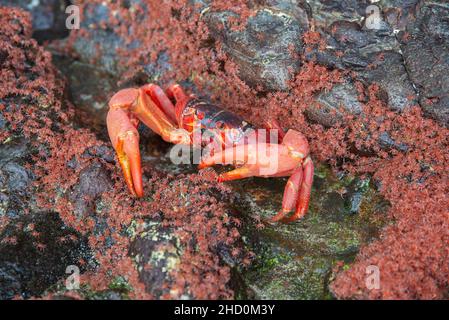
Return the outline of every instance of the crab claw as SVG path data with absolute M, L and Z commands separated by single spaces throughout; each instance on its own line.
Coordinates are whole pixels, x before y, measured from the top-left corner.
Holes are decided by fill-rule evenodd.
M 132 105 L 137 98 L 139 92 L 135 89 L 125 89 L 117 93 L 110 101 L 110 109 L 107 115 L 107 125 L 109 136 L 116 152 L 118 160 L 122 168 L 125 180 L 131 193 L 139 197 L 143 197 L 143 192 L 141 166 L 141 161 L 139 147 L 139 135 L 136 127 L 139 121 L 132 116 L 130 112 L 122 107 L 125 105 Z
M 243 144 L 230 147 L 203 158 L 199 166 L 200 169 L 217 164 L 237 164 L 241 166 L 231 171 L 221 174 L 218 178 L 219 182 L 241 179 L 254 176 L 269 177 L 281 177 L 290 176 L 284 191 L 284 195 L 281 209 L 278 214 L 273 217 L 271 221 L 275 222 L 279 221 L 288 222 L 294 221 L 302 218 L 307 213 L 313 180 L 314 168 L 312 160 L 309 155 L 309 146 L 306 138 L 300 132 L 290 129 L 287 133 L 282 135 L 282 140 L 281 144 L 260 143 L 252 144 Z M 281 131 L 280 126 L 274 123 L 273 127 Z M 287 215 L 294 210 L 293 214 L 287 218 Z

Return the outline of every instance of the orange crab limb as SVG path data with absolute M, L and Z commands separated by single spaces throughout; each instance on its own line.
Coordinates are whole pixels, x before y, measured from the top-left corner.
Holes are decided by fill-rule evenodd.
M 149 84 L 142 87 L 142 88 L 151 98 L 151 100 L 155 102 L 158 106 L 168 117 L 172 123 L 176 123 L 176 121 L 175 108 L 173 104 L 164 92 L 161 87 L 158 86 L 154 84 Z
M 170 97 L 175 99 L 177 101 L 181 101 L 181 102 L 188 99 L 188 95 L 184 92 L 183 88 L 178 84 L 173 84 L 167 88 L 167 93 Z
M 313 180 L 314 169 L 312 159 L 308 156 L 309 150 L 309 146 L 304 136 L 300 133 L 294 130 L 289 130 L 284 136 L 281 144 L 268 144 L 261 143 L 255 144 L 239 145 L 217 152 L 211 156 L 203 158 L 198 168 L 202 168 L 218 164 L 245 164 L 241 167 L 220 175 L 218 179 L 220 182 L 241 179 L 252 176 L 273 177 L 287 176 L 291 175 L 285 187 L 282 208 L 277 215 L 272 218 L 272 221 L 293 221 L 302 218 L 307 212 Z M 262 171 L 275 162 L 275 170 L 269 173 Z M 294 210 L 296 206 L 294 214 L 286 219 L 287 214 Z M 282 130 L 279 126 L 277 129 Z
M 122 109 L 113 109 L 108 112 L 107 121 L 108 132 L 112 143 L 116 151 L 118 160 L 123 171 L 126 182 L 130 191 L 139 197 L 143 195 L 141 168 L 141 162 L 139 148 L 139 135 L 135 126 L 138 123 L 133 123 L 128 114 L 128 112 Z
M 278 214 L 272 217 L 271 221 L 276 222 L 283 219 L 290 212 L 294 209 L 296 204 L 297 204 L 299 191 L 302 182 L 303 176 L 303 168 L 301 167 L 296 169 L 292 176 L 289 178 L 285 187 L 283 198 L 282 207 Z
M 284 138 L 285 134 L 284 130 L 282 128 L 278 122 L 277 120 L 269 120 L 265 122 L 265 125 L 266 129 L 278 130 L 278 138 L 280 144 Z
M 303 175 L 303 179 L 299 193 L 299 197 L 297 203 L 296 210 L 294 214 L 285 221 L 290 222 L 304 217 L 308 209 L 311 192 L 312 187 L 314 170 L 314 166 L 312 161 L 310 157 L 307 157 L 303 165 L 304 171 Z
M 185 132 L 178 130 L 174 123 L 165 112 L 174 114 L 174 108 L 167 97 L 163 98 L 158 90 L 158 87 L 152 85 L 137 89 L 124 89 L 115 94 L 111 99 L 109 103 L 109 111 L 107 117 L 107 125 L 109 135 L 117 154 L 118 159 L 123 170 L 126 182 L 131 192 L 139 197 L 143 195 L 140 153 L 139 150 L 139 135 L 136 128 L 139 120 L 158 134 L 166 141 L 173 143 L 190 143 L 190 136 Z M 160 107 L 152 100 L 149 94 L 152 94 Z
M 190 144 L 190 137 L 183 134 L 159 107 L 151 99 L 142 88 L 141 88 L 137 99 L 130 108 L 130 110 L 134 115 L 154 132 L 162 137 L 162 139 L 168 142 L 176 144 L 179 143 Z
M 199 166 L 200 169 L 218 164 L 248 164 L 253 165 L 258 169 L 252 172 L 257 172 L 252 176 L 273 176 L 279 173 L 284 172 L 296 167 L 303 159 L 300 159 L 291 157 L 289 148 L 283 145 L 266 143 L 261 143 L 257 144 L 238 145 L 215 153 L 211 156 L 203 158 Z
M 218 180 L 220 182 L 235 180 L 242 179 L 247 177 L 256 176 L 258 173 L 258 167 L 249 165 L 245 165 L 241 167 L 219 175 Z

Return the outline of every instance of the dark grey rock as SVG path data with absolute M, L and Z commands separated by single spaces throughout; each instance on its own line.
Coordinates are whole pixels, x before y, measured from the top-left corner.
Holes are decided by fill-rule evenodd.
M 403 52 L 406 66 L 411 79 L 415 85 L 420 95 L 420 103 L 426 115 L 433 118 L 441 124 L 447 127 L 449 126 L 449 24 L 448 15 L 449 17 L 449 4 L 440 3 L 429 1 L 421 1 L 417 13 L 416 21 L 407 25 L 407 30 L 408 34 L 401 34 Z
M 26 169 L 20 165 L 12 162 L 8 163 L 2 167 L 2 171 L 6 173 L 8 177 L 8 187 L 11 192 L 23 192 L 30 182 L 30 178 L 28 173 Z
M 371 4 L 369 0 L 343 0 L 339 1 L 325 0 L 317 0 L 315 1 L 309 1 L 310 6 L 312 7 L 313 13 L 314 18 L 320 26 L 330 26 L 334 22 L 340 20 L 359 21 L 365 17 L 366 11 L 366 7 Z
M 398 143 L 392 139 L 390 135 L 386 132 L 382 132 L 379 137 L 379 142 L 382 148 L 387 150 L 390 149 L 395 149 L 403 152 L 407 152 L 409 148 L 406 144 L 402 143 Z
M 418 103 L 417 95 L 404 65 L 403 59 L 399 49 L 399 44 L 393 34 L 389 32 L 384 34 L 363 28 L 356 22 L 343 21 L 336 21 L 328 29 L 319 29 L 328 46 L 325 50 L 314 50 L 306 55 L 306 59 L 315 61 L 330 68 L 335 68 L 354 71 L 355 79 L 360 80 L 367 86 L 374 84 L 379 85 L 384 101 L 392 110 L 401 111 Z M 342 98 L 337 96 L 334 100 Z
M 87 62 L 92 61 L 93 57 L 97 57 L 96 62 L 95 60 L 96 65 L 102 68 L 106 71 L 112 74 L 117 73 L 119 66 L 117 65 L 118 61 L 117 56 L 116 49 L 125 46 L 122 38 L 110 31 L 94 29 L 89 29 L 89 37 L 78 37 L 73 46 L 76 52 L 80 55 L 81 59 Z
M 318 106 L 314 105 L 309 106 L 306 110 L 306 114 L 310 120 L 317 122 L 325 126 L 330 127 L 342 122 L 344 114 L 352 114 L 357 115 L 362 112 L 362 105 L 358 99 L 358 93 L 353 83 L 348 80 L 344 83 L 335 85 L 331 90 L 327 92 L 325 91 L 319 94 L 316 99 Z
M 359 72 L 358 76 L 367 84 L 375 83 L 378 84 L 383 94 L 385 102 L 391 110 L 402 111 L 408 107 L 418 105 L 418 98 L 412 83 L 409 78 L 402 56 L 398 52 L 390 51 L 385 51 L 380 53 L 371 55 L 370 60 L 373 62 L 367 70 Z
M 102 163 L 94 162 L 80 172 L 79 178 L 77 183 L 70 192 L 68 198 L 74 205 L 76 216 L 77 214 L 78 219 L 84 219 L 89 216 L 95 216 L 95 204 L 98 197 L 103 193 L 111 188 L 112 188 L 112 182 L 110 178 L 109 173 Z
M 76 265 L 81 258 L 88 259 L 89 251 L 86 240 L 81 238 L 75 231 L 65 226 L 56 212 L 42 212 L 36 207 L 31 186 L 35 176 L 23 166 L 29 161 L 29 155 L 34 153 L 30 145 L 25 139 L 14 138 L 7 143 L 0 145 L 0 186 L 2 190 L 0 194 L 0 217 L 7 219 L 7 224 L 0 229 L 0 299 L 10 299 L 18 295 L 25 298 L 39 295 L 64 276 L 66 267 L 70 265 Z
M 361 246 L 376 237 L 385 220 L 375 211 L 384 212 L 384 201 L 375 191 L 367 180 L 342 175 L 338 178 L 326 167 L 316 165 L 311 201 L 307 215 L 299 221 L 288 224 L 278 224 L 274 225 L 267 223 L 263 229 L 254 229 L 250 221 L 245 223 L 249 226 L 243 230 L 247 244 L 255 254 L 255 260 L 250 268 L 241 272 L 250 293 L 257 299 L 331 299 L 328 287 L 333 266 L 337 260 L 352 261 Z M 282 190 L 286 182 L 280 179 L 264 179 L 256 180 L 247 179 L 237 181 L 234 185 L 242 196 L 243 201 L 235 203 L 247 215 L 260 215 L 262 220 L 271 217 L 278 212 L 282 199 Z
M 24 139 L 15 139 L 7 143 L 3 143 L 5 144 L 0 145 L 0 167 L 7 163 L 14 160 L 24 158 L 30 153 L 30 151 L 27 145 L 27 141 Z
M 364 194 L 368 191 L 369 187 L 369 179 L 365 179 L 355 178 L 351 183 L 346 189 L 346 193 L 344 197 L 345 199 L 345 205 L 348 210 L 348 213 L 352 214 L 356 214 L 360 212 L 362 203 L 364 200 Z
M 117 75 L 124 71 L 124 66 L 118 64 L 118 58 L 117 49 L 130 49 L 138 47 L 138 43 L 134 43 L 127 44 L 125 40 L 113 30 L 114 26 L 109 23 L 110 9 L 106 4 L 98 3 L 90 3 L 85 6 L 84 12 L 84 17 L 81 22 L 81 29 L 86 30 L 87 34 L 78 37 L 73 45 L 73 48 L 84 62 L 93 62 L 95 59 L 95 65 L 112 74 Z M 141 4 L 145 13 L 146 7 L 138 0 L 133 0 L 128 2 L 128 6 L 135 4 Z M 115 17 L 119 20 L 121 19 L 120 14 Z M 106 24 L 105 28 L 100 26 Z M 144 17 L 140 15 L 140 20 Z
M 40 295 L 50 286 L 56 283 L 60 278 L 65 276 L 66 268 L 70 265 L 77 265 L 80 259 L 88 259 L 90 255 L 87 244 L 87 240 L 82 238 L 73 230 L 65 226 L 57 213 L 45 212 L 39 212 L 23 216 L 9 225 L 0 233 L 0 299 L 10 299 L 18 295 L 24 298 Z M 79 266 L 81 272 L 85 267 Z M 23 228 L 16 227 L 23 224 Z M 61 241 L 62 237 L 66 240 Z
M 383 14 L 385 21 L 396 31 L 405 31 L 407 24 L 415 18 L 415 8 L 419 0 L 382 0 L 381 2 Z
M 214 37 L 218 38 L 223 44 L 224 49 L 238 66 L 241 78 L 249 85 L 253 87 L 260 87 L 266 90 L 287 90 L 288 82 L 301 65 L 297 55 L 303 51 L 302 36 L 308 28 L 308 18 L 305 10 L 295 14 L 269 7 L 265 7 L 258 10 L 254 16 L 249 18 L 243 30 L 233 30 L 229 24 L 229 19 L 237 17 L 235 13 L 226 11 L 222 12 L 208 12 L 205 17 Z
M 179 263 L 181 258 L 182 252 L 179 246 L 179 241 L 174 234 L 174 230 L 169 228 L 165 228 L 156 222 L 145 222 L 144 231 L 135 235 L 134 239 L 130 246 L 130 255 L 136 263 L 140 279 L 145 285 L 146 291 L 157 298 L 167 293 L 168 288 L 164 288 L 163 284 L 170 280 L 170 273 Z

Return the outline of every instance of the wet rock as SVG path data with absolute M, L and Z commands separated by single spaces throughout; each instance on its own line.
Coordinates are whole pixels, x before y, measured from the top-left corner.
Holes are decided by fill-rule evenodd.
M 2 171 L 7 174 L 8 178 L 8 187 L 10 191 L 15 192 L 23 192 L 28 185 L 30 179 L 27 170 L 21 166 L 15 163 L 8 163 L 2 167 Z
M 405 31 L 407 24 L 415 18 L 415 8 L 419 1 L 420 0 L 383 0 L 381 2 L 383 14 L 385 21 L 390 24 L 394 31 Z
M 416 21 L 407 26 L 407 33 L 402 33 L 399 36 L 402 41 L 402 47 L 405 63 L 411 79 L 415 85 L 420 94 L 420 104 L 426 114 L 437 121 L 441 124 L 447 127 L 449 126 L 449 79 L 447 75 L 449 71 L 449 24 L 447 17 L 449 14 L 449 5 L 437 2 L 429 1 L 421 1 L 418 8 Z
M 63 0 L 0 0 L 0 6 L 10 6 L 19 7 L 31 13 L 33 26 L 33 37 L 40 41 L 50 40 L 67 37 L 70 31 L 65 27 L 65 23 L 67 16 L 65 12 L 66 7 L 70 4 L 69 1 Z
M 91 63 L 114 75 L 119 74 L 124 71 L 122 66 L 118 63 L 119 61 L 117 51 L 118 48 L 126 49 L 138 46 L 137 43 L 127 44 L 124 38 L 114 31 L 115 24 L 108 24 L 112 15 L 111 10 L 106 3 L 89 3 L 85 5 L 83 12 L 84 17 L 81 21 L 81 29 L 86 31 L 83 35 L 77 36 L 73 46 L 73 48 L 80 57 L 82 61 Z M 121 17 L 119 13 L 116 17 L 120 22 Z M 138 3 L 141 1 L 130 1 L 130 3 Z
M 32 152 L 30 147 L 26 140 L 18 138 L 20 139 L 12 139 L 8 142 L 0 145 L 0 187 L 2 191 L 0 198 L 1 204 L 0 217 L 16 218 L 22 215 L 26 206 L 26 199 L 30 196 L 27 188 L 31 183 L 33 179 L 33 176 L 29 170 L 25 169 L 23 165 L 28 156 Z
M 306 53 L 306 59 L 315 61 L 330 68 L 338 68 L 342 70 L 353 70 L 356 79 L 362 81 L 367 87 L 371 84 L 378 84 L 383 95 L 384 101 L 392 110 L 400 111 L 417 104 L 417 95 L 405 67 L 402 56 L 399 52 L 399 44 L 392 32 L 382 33 L 362 28 L 357 22 L 343 21 L 336 21 L 327 29 L 320 29 L 320 33 L 327 45 L 326 49 L 317 49 Z M 339 90 L 335 93 L 340 94 Z
M 91 29 L 89 37 L 77 37 L 77 38 L 74 44 L 74 48 L 83 61 L 93 62 L 93 57 L 98 57 L 95 61 L 95 65 L 100 67 L 112 74 L 117 73 L 119 68 L 117 64 L 117 57 L 116 48 L 123 47 L 123 39 L 119 38 L 115 33 L 103 30 Z
M 257 298 L 276 299 L 327 299 L 332 298 L 328 288 L 331 271 L 337 261 L 351 262 L 361 246 L 375 237 L 385 221 L 385 217 L 381 214 L 385 208 L 385 202 L 375 191 L 367 180 L 344 176 L 339 179 L 332 175 L 327 168 L 320 166 L 316 171 L 309 212 L 301 221 L 290 224 L 265 225 L 264 229 L 254 230 L 254 223 L 248 220 L 253 226 L 248 228 L 246 235 L 248 239 L 248 245 L 255 254 L 254 265 L 241 273 L 248 291 Z M 257 179 L 257 181 L 248 180 L 234 183 L 237 190 L 241 190 L 244 204 L 242 210 L 250 216 L 261 215 L 260 219 L 274 215 L 280 207 L 285 179 Z
M 208 12 L 205 18 L 214 36 L 222 42 L 224 50 L 229 54 L 231 58 L 239 67 L 239 77 L 252 87 L 260 87 L 266 90 L 287 90 L 288 82 L 300 66 L 300 60 L 296 57 L 303 51 L 302 35 L 308 28 L 308 19 L 306 11 L 297 7 L 296 14 L 286 11 L 282 11 L 276 8 L 265 7 L 257 10 L 253 16 L 247 19 L 247 23 L 243 30 L 234 30 L 230 25 L 229 21 L 237 16 L 231 11 L 217 12 Z
M 402 111 L 405 109 L 418 104 L 418 98 L 412 83 L 406 70 L 402 56 L 399 53 L 391 51 L 384 51 L 380 53 L 371 55 L 370 60 L 373 61 L 368 70 L 359 72 L 358 76 L 367 84 L 374 83 L 378 84 L 383 94 L 384 99 L 383 99 L 390 109 L 397 111 Z
M 125 40 L 112 30 L 113 29 L 99 27 L 109 20 L 110 12 L 110 8 L 108 8 L 107 4 L 92 3 L 90 4 L 86 4 L 84 11 L 84 18 L 82 19 L 80 27 L 88 32 L 83 36 L 77 37 L 73 45 L 74 49 L 83 61 L 88 62 L 93 62 L 104 70 L 112 74 L 118 73 L 117 56 L 116 49 L 125 47 Z
M 96 162 L 94 162 L 80 172 L 78 183 L 73 188 L 68 197 L 71 203 L 73 203 L 75 209 L 75 213 L 79 220 L 87 218 L 86 217 L 95 215 L 95 206 L 96 200 L 100 197 L 102 193 L 112 188 L 112 183 L 109 174 L 104 165 Z
M 357 0 L 345 0 L 341 1 L 323 0 L 318 0 L 316 1 L 309 1 L 311 7 L 312 7 L 314 18 L 320 25 L 325 26 L 330 26 L 334 22 L 339 20 L 358 21 L 362 20 L 366 15 L 366 9 L 369 4 L 370 6 L 370 1 L 366 0 L 361 1 Z
M 331 90 L 327 92 L 325 91 L 319 94 L 316 99 L 317 105 L 311 105 L 306 109 L 306 113 L 309 119 L 329 127 L 333 126 L 343 121 L 344 114 L 352 114 L 357 115 L 362 112 L 362 106 L 358 99 L 358 93 L 353 83 L 349 81 L 333 86 Z
M 80 259 L 88 258 L 88 249 L 86 240 L 81 240 L 77 233 L 63 224 L 57 213 L 40 211 L 35 206 L 32 191 L 30 187 L 35 178 L 31 171 L 24 167 L 33 151 L 29 143 L 24 139 L 19 138 L 0 145 L 0 186 L 2 190 L 0 194 L 0 217 L 4 223 L 0 229 L 0 299 L 9 299 L 19 296 L 25 298 L 41 294 L 50 286 L 54 284 L 65 275 L 65 268 L 70 265 L 77 265 Z
M 63 224 L 57 213 L 45 212 L 37 212 L 23 217 L 9 224 L 0 234 L 0 299 L 10 299 L 17 296 L 27 298 L 40 295 L 50 286 L 65 276 L 66 268 L 71 265 L 78 265 L 81 259 L 89 259 L 89 252 L 86 239 L 80 238 L 78 234 Z M 84 267 L 79 266 L 82 272 Z
M 141 45 L 137 39 L 130 42 L 118 32 L 116 28 L 123 20 L 120 12 L 112 12 L 106 3 L 86 3 L 83 12 L 84 17 L 81 23 L 81 29 L 85 32 L 76 37 L 73 48 L 80 57 L 82 61 L 89 63 L 83 68 L 92 68 L 92 65 L 104 71 L 117 78 L 126 70 L 126 65 L 120 62 L 123 58 L 116 50 L 132 50 L 140 47 Z M 138 83 L 146 83 L 151 79 L 156 80 L 165 72 L 172 69 L 168 60 L 168 56 L 165 52 L 160 52 L 155 62 L 146 64 L 142 64 L 140 72 L 136 72 L 132 79 L 128 79 L 121 85 L 125 87 L 134 86 Z M 144 19 L 147 9 L 145 2 L 137 0 L 123 2 L 124 9 L 131 10 L 136 7 L 141 14 L 136 15 L 134 19 L 138 22 Z M 131 34 L 133 32 L 132 27 L 128 25 L 128 22 L 124 22 Z M 108 78 L 105 92 L 100 94 L 99 96 L 107 93 L 108 82 L 112 79 Z M 111 17 L 117 18 L 118 23 L 111 23 Z M 102 76 L 100 77 L 105 79 L 108 77 Z M 77 69 L 78 65 L 72 66 Z M 95 73 L 100 72 L 96 69 Z
M 407 152 L 409 148 L 406 144 L 402 143 L 398 143 L 394 140 L 391 137 L 387 132 L 382 132 L 379 137 L 379 142 L 382 148 L 386 150 L 393 149 L 391 148 L 398 150 L 402 152 Z
M 160 223 L 156 222 L 145 222 L 144 231 L 136 235 L 130 247 L 130 255 L 136 263 L 140 279 L 145 285 L 146 291 L 151 294 L 156 298 L 160 298 L 165 294 L 169 294 L 170 288 L 162 285 L 170 281 L 170 272 L 176 270 L 182 257 L 179 239 L 176 238 L 172 229 L 162 227 Z M 184 298 L 192 299 L 192 297 L 185 296 Z
M 67 79 L 68 85 L 66 89 L 68 94 L 68 98 L 73 102 L 76 107 L 76 120 L 78 125 L 90 128 L 98 132 L 102 131 L 105 126 L 105 119 L 108 108 L 107 104 L 109 99 L 117 89 L 115 82 L 110 75 L 101 69 L 92 65 L 70 59 L 55 53 L 53 56 L 53 60 L 56 66 Z
M 0 147 L 0 167 L 14 160 L 23 159 L 30 153 L 30 150 L 25 139 L 12 139 L 7 143 L 3 143 Z
M 249 287 L 254 292 L 256 299 L 293 300 L 299 299 L 304 300 L 329 299 L 329 294 L 326 289 L 326 284 L 330 271 L 331 264 L 327 259 L 314 256 L 303 256 L 299 258 L 293 258 L 287 253 L 277 252 L 275 256 L 262 256 L 260 257 L 264 264 L 257 266 L 269 274 L 269 276 L 261 276 L 256 273 L 250 274 L 247 279 L 250 282 Z
M 363 179 L 357 178 L 346 188 L 345 203 L 346 207 L 349 213 L 354 214 L 359 213 L 364 197 L 365 193 L 369 190 L 369 185 L 370 179 Z

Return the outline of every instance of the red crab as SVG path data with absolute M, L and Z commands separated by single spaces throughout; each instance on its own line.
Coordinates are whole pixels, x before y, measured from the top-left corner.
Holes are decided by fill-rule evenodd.
M 309 154 L 309 146 L 305 137 L 297 131 L 289 130 L 285 133 L 276 121 L 267 121 L 266 129 L 274 130 L 278 135 L 278 140 L 271 144 L 259 139 L 250 140 L 263 130 L 256 129 L 239 116 L 192 95 L 186 95 L 180 85 L 176 84 L 169 87 L 165 92 L 156 84 L 148 84 L 138 88 L 130 88 L 121 90 L 114 95 L 109 102 L 109 111 L 107 117 L 108 132 L 124 174 L 125 180 L 131 192 L 140 198 L 143 194 L 140 153 L 137 126 L 140 120 L 166 141 L 176 144 L 192 144 L 195 127 L 204 130 L 216 130 L 221 145 L 219 150 L 202 159 L 199 168 L 207 167 L 219 163 L 224 159 L 235 159 L 230 163 L 239 166 L 233 170 L 220 175 L 218 181 L 226 181 L 240 179 L 253 176 L 274 177 L 289 176 L 283 197 L 282 210 L 270 220 L 293 221 L 302 218 L 307 212 L 313 179 L 314 166 Z M 270 154 L 276 156 L 277 166 L 273 172 L 266 173 L 267 164 L 260 156 L 261 147 Z M 287 214 L 294 210 L 294 214 L 288 218 Z M 236 157 L 242 160 L 235 161 Z

